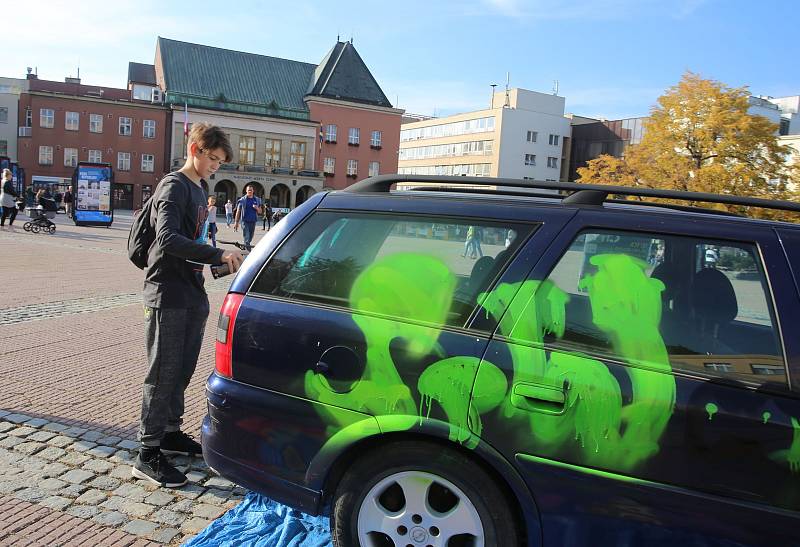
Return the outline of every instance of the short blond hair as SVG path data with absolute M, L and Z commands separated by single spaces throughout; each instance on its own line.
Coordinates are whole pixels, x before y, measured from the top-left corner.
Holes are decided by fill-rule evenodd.
M 4 168 L 2 172 L 2 179 L 5 180 L 9 180 L 13 179 L 13 175 L 10 169 L 6 168 Z

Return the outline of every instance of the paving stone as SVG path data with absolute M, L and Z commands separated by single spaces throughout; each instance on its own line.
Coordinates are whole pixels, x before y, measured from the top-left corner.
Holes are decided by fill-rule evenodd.
M 20 437 L 26 437 L 38 431 L 34 428 L 24 426 L 23 427 L 19 427 L 8 432 L 9 435 Z
M 96 475 L 91 472 L 84 470 L 76 469 L 69 471 L 60 477 L 64 481 L 76 484 L 80 484 L 90 480 Z
M 69 452 L 63 457 L 58 460 L 61 462 L 70 465 L 76 466 L 81 465 L 90 459 L 90 457 L 80 453 L 73 452 Z
M 215 519 L 224 513 L 226 511 L 224 509 L 218 506 L 201 503 L 195 505 L 192 509 L 192 516 L 199 517 L 209 519 Z
M 56 436 L 56 434 L 52 432 L 44 431 L 36 431 L 36 432 L 28 436 L 28 440 L 36 441 L 41 442 L 45 442 L 50 439 Z
M 76 440 L 72 437 L 62 435 L 58 435 L 52 438 L 47 441 L 46 440 L 47 444 L 61 448 L 63 448 L 73 443 Z
M 224 503 L 229 496 L 229 492 L 221 490 L 210 489 L 204 494 L 197 498 L 199 502 L 204 503 L 220 505 Z
M 68 506 L 72 504 L 72 500 L 68 498 L 59 496 L 51 496 L 39 501 L 39 504 L 52 509 L 56 510 L 61 511 L 68 507 Z
M 80 504 L 97 505 L 108 499 L 108 494 L 105 492 L 98 489 L 89 489 L 78 497 L 75 501 Z
M 129 520 L 128 516 L 117 511 L 103 511 L 91 519 L 95 522 L 105 526 L 118 526 L 125 523 Z
M 38 458 L 34 456 L 26 455 L 21 458 L 16 464 L 28 471 L 40 471 L 52 463 L 48 461 Z
M 93 456 L 101 458 L 107 458 L 113 455 L 118 450 L 113 447 L 100 445 L 93 448 L 87 451 L 86 453 Z
M 132 473 L 132 467 L 127 465 L 116 465 L 109 474 L 110 477 L 122 480 L 128 480 L 132 478 L 131 471 Z
M 88 519 L 93 517 L 99 514 L 100 510 L 98 507 L 90 505 L 74 505 L 66 508 L 66 513 L 81 519 Z
M 78 437 L 89 431 L 85 428 L 75 427 L 69 427 L 62 432 L 66 436 L 74 437 Z
M 3 422 L 0 422 L 0 432 L 5 432 L 9 431 L 18 427 L 17 424 L 5 421 L 1 421 Z
M 87 462 L 81 467 L 84 469 L 100 474 L 105 473 L 114 468 L 115 466 L 111 463 L 105 460 L 93 459 Z
M 159 543 L 169 543 L 181 532 L 177 529 L 173 528 L 166 528 L 157 531 L 149 535 L 148 538 Z
M 54 478 L 48 478 L 38 483 L 37 486 L 42 489 L 52 491 L 60 490 L 65 487 L 67 483 L 58 479 Z
M 123 527 L 122 530 L 128 533 L 142 536 L 146 536 L 154 532 L 157 527 L 157 525 L 151 522 L 142 520 L 132 520 Z
M 70 449 L 76 451 L 80 452 L 84 452 L 88 451 L 98 445 L 93 442 L 82 440 L 80 440 L 71 445 Z
M 11 436 L 1 439 L 0 442 L 0 447 L 5 448 L 11 448 L 15 446 L 24 442 L 24 440 L 20 438 Z
M 49 422 L 42 426 L 42 429 L 56 433 L 60 433 L 68 429 L 68 426 L 55 422 Z
M 147 495 L 147 491 L 143 488 L 135 484 L 129 483 L 124 483 L 114 490 L 112 494 L 129 500 L 138 501 L 143 501 Z
M 162 508 L 149 517 L 152 520 L 159 523 L 171 526 L 181 526 L 186 519 L 187 518 L 185 514 L 179 513 Z
M 117 447 L 127 450 L 138 450 L 141 444 L 138 442 L 126 439 L 121 441 L 116 444 Z
M 195 504 L 194 500 L 188 499 L 182 499 L 182 500 L 172 504 L 169 507 L 170 510 L 180 512 L 186 513 L 191 512 L 192 508 Z
M 14 446 L 14 450 L 27 455 L 32 455 L 44 449 L 48 445 L 38 442 L 31 441 L 20 443 Z
M 31 503 L 35 503 L 45 498 L 48 494 L 44 491 L 38 488 L 29 487 L 21 490 L 15 493 L 15 497 L 16 497 L 24 501 L 27 501 Z
M 116 496 L 111 495 L 113 496 L 109 498 L 106 501 L 101 503 L 100 506 L 105 509 L 113 511 L 118 511 L 122 505 L 126 501 L 124 497 Z
M 88 489 L 88 486 L 80 484 L 70 484 L 59 492 L 58 494 L 66 497 L 75 498 L 79 497 L 82 493 Z
M 118 507 L 120 511 L 134 517 L 145 517 L 154 511 L 155 507 L 145 503 L 127 500 Z
M 0 493 L 5 494 L 11 494 L 15 492 L 24 488 L 28 487 L 29 483 L 27 480 L 4 480 L 0 482 Z
M 167 492 L 174 493 L 182 497 L 192 499 L 196 499 L 204 493 L 207 490 L 201 486 L 194 484 L 188 484 L 178 489 L 168 489 Z
M 51 462 L 41 470 L 41 475 L 45 478 L 58 477 L 70 469 L 70 468 L 63 464 L 58 462 Z
M 163 506 L 168 504 L 174 500 L 174 496 L 160 490 L 153 493 L 146 497 L 144 501 L 149 504 L 157 506 Z
M 104 436 L 96 441 L 101 445 L 111 446 L 115 446 L 121 441 L 121 437 L 115 436 Z
M 136 456 L 125 450 L 120 450 L 113 455 L 109 458 L 112 462 L 116 463 L 120 463 L 131 464 Z
M 3 417 L 5 421 L 12 422 L 16 424 L 20 424 L 28 421 L 33 419 L 33 417 L 22 414 L 15 413 L 13 414 L 9 414 Z
M 196 517 L 190 519 L 183 523 L 181 529 L 184 533 L 193 534 L 197 534 L 207 526 L 209 525 L 211 521 L 203 518 Z
M 120 486 L 120 481 L 116 479 L 106 476 L 102 476 L 96 478 L 87 484 L 93 488 L 95 488 L 110 491 L 114 490 Z
M 95 442 L 105 435 L 98 431 L 87 431 L 80 435 L 79 434 L 80 439 L 92 442 Z
M 56 460 L 66 455 L 66 451 L 60 448 L 52 446 L 48 446 L 37 454 L 38 457 L 46 459 L 52 461 Z
M 32 427 L 38 428 L 43 426 L 48 423 L 48 420 L 43 419 L 39 418 L 34 418 L 23 423 L 26 425 Z
M 0 410 L 0 417 L 6 416 L 7 415 L 12 413 L 10 411 Z
M 195 470 L 187 473 L 186 474 L 187 479 L 191 482 L 196 483 L 201 483 L 207 476 L 206 474 L 200 471 Z
M 235 485 L 230 481 L 221 477 L 213 477 L 206 481 L 204 485 L 207 487 L 214 487 L 224 489 L 232 489 Z

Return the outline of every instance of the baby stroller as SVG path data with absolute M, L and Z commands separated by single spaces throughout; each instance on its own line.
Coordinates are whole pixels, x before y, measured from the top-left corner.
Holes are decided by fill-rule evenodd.
M 32 220 L 23 224 L 23 230 L 35 233 L 41 232 L 52 234 L 56 232 L 56 224 L 49 219 L 55 218 L 57 211 L 57 206 L 54 200 L 46 198 L 39 198 L 40 205 L 26 208 L 26 213 Z

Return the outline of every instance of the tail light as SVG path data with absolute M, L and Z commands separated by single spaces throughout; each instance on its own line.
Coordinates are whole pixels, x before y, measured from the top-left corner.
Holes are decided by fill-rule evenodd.
M 221 307 L 217 328 L 216 345 L 216 372 L 220 375 L 228 378 L 232 378 L 232 345 L 234 326 L 239 308 L 245 295 L 234 293 L 228 293 Z

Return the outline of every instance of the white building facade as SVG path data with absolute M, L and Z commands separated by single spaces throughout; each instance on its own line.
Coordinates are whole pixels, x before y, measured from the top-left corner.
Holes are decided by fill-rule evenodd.
M 30 127 L 23 127 L 26 123 L 19 123 L 18 116 L 18 110 L 20 94 L 28 91 L 28 81 L 23 79 L 0 77 L 0 156 L 8 156 L 12 162 L 18 162 L 17 145 L 18 131 L 29 131 Z
M 516 88 L 496 93 L 489 109 L 402 124 L 401 129 L 398 174 L 484 176 L 545 181 L 560 181 L 564 161 L 568 156 L 570 133 L 570 122 L 564 115 L 565 98 Z

